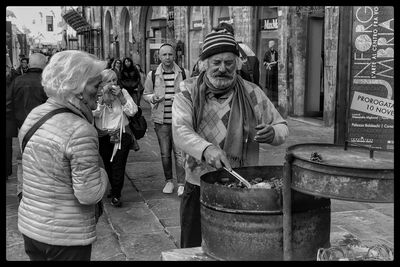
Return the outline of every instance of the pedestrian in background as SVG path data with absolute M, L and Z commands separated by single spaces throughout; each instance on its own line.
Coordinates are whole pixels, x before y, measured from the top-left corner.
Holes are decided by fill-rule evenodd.
M 116 73 L 112 70 L 107 69 L 101 72 L 102 80 L 100 87 L 101 91 L 97 107 L 93 114 L 95 118 L 95 125 L 99 133 L 100 154 L 104 163 L 111 187 L 110 193 L 106 196 L 111 198 L 111 205 L 118 207 L 122 207 L 121 194 L 124 182 L 125 170 L 127 160 L 133 135 L 128 125 L 129 121 L 127 116 L 134 116 L 139 109 L 126 89 L 122 89 L 118 86 Z
M 10 86 L 10 94 L 8 95 L 6 100 L 7 104 L 7 117 L 15 121 L 17 128 L 20 129 L 26 118 L 32 109 L 46 102 L 48 98 L 41 83 L 42 77 L 42 72 L 47 63 L 46 56 L 41 53 L 32 53 L 29 59 L 30 63 L 30 67 L 24 75 L 17 76 L 12 82 Z M 20 195 L 22 191 L 21 185 L 22 183 L 22 161 L 21 152 L 19 149 L 16 156 L 17 162 L 17 176 L 18 180 L 17 189 L 17 194 L 20 200 Z
M 94 56 L 82 51 L 68 50 L 55 54 L 43 71 L 42 82 L 45 91 L 49 98 L 46 102 L 31 111 L 21 127 L 19 134 L 20 146 L 24 137 L 36 122 L 50 112 L 60 108 L 65 108 L 70 111 L 57 114 L 47 119 L 34 134 L 26 145 L 23 155 L 23 189 L 22 198 L 18 210 L 18 229 L 23 235 L 25 250 L 32 261 L 89 260 L 91 256 L 92 244 L 96 239 L 96 227 L 95 206 L 102 198 L 107 187 L 107 174 L 102 165 L 102 161 L 98 151 L 99 146 L 97 132 L 93 124 L 92 110 L 97 108 L 97 93 L 101 80 L 101 72 L 106 66 L 106 62 L 99 60 Z
M 180 207 L 181 239 L 181 248 L 201 246 L 200 197 L 200 176 L 208 172 L 225 167 L 229 170 L 238 167 L 259 165 L 259 143 L 267 143 L 273 145 L 279 145 L 283 143 L 288 135 L 288 128 L 286 122 L 260 88 L 256 85 L 243 79 L 237 72 L 242 62 L 239 58 L 239 49 L 233 35 L 224 30 L 210 32 L 205 38 L 199 64 L 200 75 L 181 83 L 180 92 L 176 95 L 173 106 L 172 129 L 174 139 L 180 141 L 175 144 L 186 154 L 185 165 L 186 181 Z
M 29 59 L 25 57 L 22 57 L 20 60 L 20 64 L 16 70 L 16 75 L 19 76 L 24 74 L 28 71 L 29 67 Z
M 123 59 L 122 64 L 123 62 L 121 73 L 121 77 L 120 84 L 122 88 L 126 89 L 133 99 L 136 104 L 140 106 L 139 102 L 137 101 L 139 100 L 138 87 L 141 78 L 138 70 L 134 65 L 134 64 L 131 58 L 127 57 Z
M 109 56 L 107 59 L 107 65 L 106 69 L 111 69 L 112 67 L 112 63 L 114 62 L 114 58 L 112 57 L 110 58 Z
M 121 75 L 122 65 L 122 61 L 119 59 L 115 59 L 112 64 L 111 67 L 112 70 L 116 73 L 118 81 L 118 84 L 120 84 Z
M 138 86 L 138 95 L 139 93 L 138 100 L 138 105 L 140 106 L 141 99 L 144 91 L 144 86 L 146 78 L 146 75 L 143 69 L 142 69 L 140 64 L 136 64 L 135 66 L 136 66 L 140 74 L 141 80 L 140 78 L 140 82 Z
M 172 160 L 171 153 L 174 152 L 175 166 L 178 189 L 177 194 L 180 196 L 183 192 L 184 178 L 185 173 L 182 164 L 182 157 L 180 152 L 176 148 L 172 136 L 172 130 L 171 126 L 172 120 L 172 105 L 175 96 L 179 91 L 179 85 L 190 73 L 186 70 L 181 68 L 174 62 L 175 58 L 175 51 L 171 44 L 166 43 L 160 46 L 159 52 L 161 63 L 154 72 L 150 71 L 147 76 L 145 83 L 145 88 L 143 96 L 144 100 L 150 103 L 151 107 L 151 117 L 153 121 L 160 148 L 162 164 L 166 183 L 163 189 L 163 193 L 172 193 L 174 188 L 173 179 Z M 154 77 L 154 83 L 152 77 Z
M 12 138 L 17 136 L 18 131 L 12 105 L 12 97 L 11 84 L 14 77 L 13 70 L 10 58 L 6 53 L 6 170 L 6 180 L 12 173 L 12 156 L 13 152 L 12 145 Z

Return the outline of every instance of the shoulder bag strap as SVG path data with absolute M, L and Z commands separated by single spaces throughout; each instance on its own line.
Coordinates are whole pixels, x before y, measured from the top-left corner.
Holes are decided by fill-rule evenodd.
M 65 108 L 60 108 L 52 111 L 43 116 L 40 120 L 35 123 L 32 127 L 25 135 L 22 142 L 22 152 L 23 154 L 26 145 L 30 139 L 39 127 L 46 121 L 54 115 L 60 113 L 66 112 L 75 113 L 70 110 L 71 109 Z

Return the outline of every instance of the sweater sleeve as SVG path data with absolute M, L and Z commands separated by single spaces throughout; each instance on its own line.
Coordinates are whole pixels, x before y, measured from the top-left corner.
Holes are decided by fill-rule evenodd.
M 126 89 L 122 89 L 122 92 L 126 100 L 125 106 L 124 104 L 122 107 L 122 109 L 127 116 L 133 116 L 138 112 L 138 108 L 136 104 Z
M 272 145 L 279 145 L 285 142 L 286 139 L 289 134 L 289 130 L 287 126 L 287 122 L 282 117 L 271 101 L 264 95 L 263 96 L 263 100 L 262 121 L 263 123 L 272 125 L 273 129 L 274 127 L 275 134 L 274 138 L 271 144 Z
M 211 143 L 207 141 L 194 131 L 193 122 L 193 105 L 190 96 L 189 91 L 185 88 L 184 82 L 180 82 L 180 88 L 181 92 L 176 95 L 172 107 L 172 130 L 174 142 L 177 147 L 184 152 L 190 155 L 199 160 L 202 160 L 202 156 L 204 151 Z
M 108 178 L 104 169 L 99 166 L 99 158 L 100 156 L 98 150 L 99 148 L 97 134 L 94 128 L 85 126 L 87 127 L 78 127 L 73 133 L 66 147 L 66 152 L 70 160 L 72 183 L 75 196 L 81 204 L 90 205 L 97 203 L 101 200 L 107 187 Z
M 150 103 L 150 101 L 152 98 L 154 94 L 153 81 L 152 83 L 151 72 L 152 74 L 151 70 L 147 75 L 144 86 L 143 98 L 146 102 Z

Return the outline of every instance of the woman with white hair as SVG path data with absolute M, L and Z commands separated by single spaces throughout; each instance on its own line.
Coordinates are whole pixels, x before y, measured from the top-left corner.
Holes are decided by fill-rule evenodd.
M 101 82 L 101 71 L 106 68 L 106 63 L 87 53 L 81 51 L 67 50 L 55 54 L 42 72 L 42 84 L 46 93 L 49 98 L 45 103 L 33 109 L 27 117 L 20 130 L 19 135 L 20 145 L 22 149 L 23 177 L 22 198 L 18 211 L 18 228 L 24 239 L 25 250 L 31 260 L 90 260 L 92 245 L 96 238 L 96 225 L 95 206 L 102 198 L 107 187 L 107 176 L 99 152 L 98 135 L 93 123 L 92 110 L 97 109 L 97 99 L 98 89 Z M 65 108 L 67 112 L 55 114 L 45 121 L 34 133 L 24 147 L 23 139 L 29 130 L 45 115 L 60 108 Z
M 101 155 L 107 172 L 111 187 L 110 193 L 107 197 L 111 198 L 111 205 L 118 207 L 122 207 L 121 194 L 124 182 L 125 169 L 128 156 L 133 137 L 133 133 L 130 131 L 128 116 L 133 116 L 137 113 L 138 108 L 134 101 L 126 89 L 122 89 L 117 85 L 118 79 L 116 73 L 110 69 L 101 71 L 102 81 L 100 85 L 101 92 L 101 96 L 99 97 L 97 109 L 93 113 L 95 120 L 95 125 L 99 132 L 100 155 Z

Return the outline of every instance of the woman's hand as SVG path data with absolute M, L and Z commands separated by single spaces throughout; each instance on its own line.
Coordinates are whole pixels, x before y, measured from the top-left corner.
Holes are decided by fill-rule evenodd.
M 120 87 L 118 86 L 112 85 L 111 88 L 111 93 L 115 96 L 119 97 L 122 93 L 122 91 Z
M 125 97 L 122 92 L 122 89 L 118 86 L 113 85 L 111 88 L 111 91 L 114 96 L 118 97 L 118 98 L 123 106 L 124 105 L 125 105 L 127 101 L 125 98 Z

